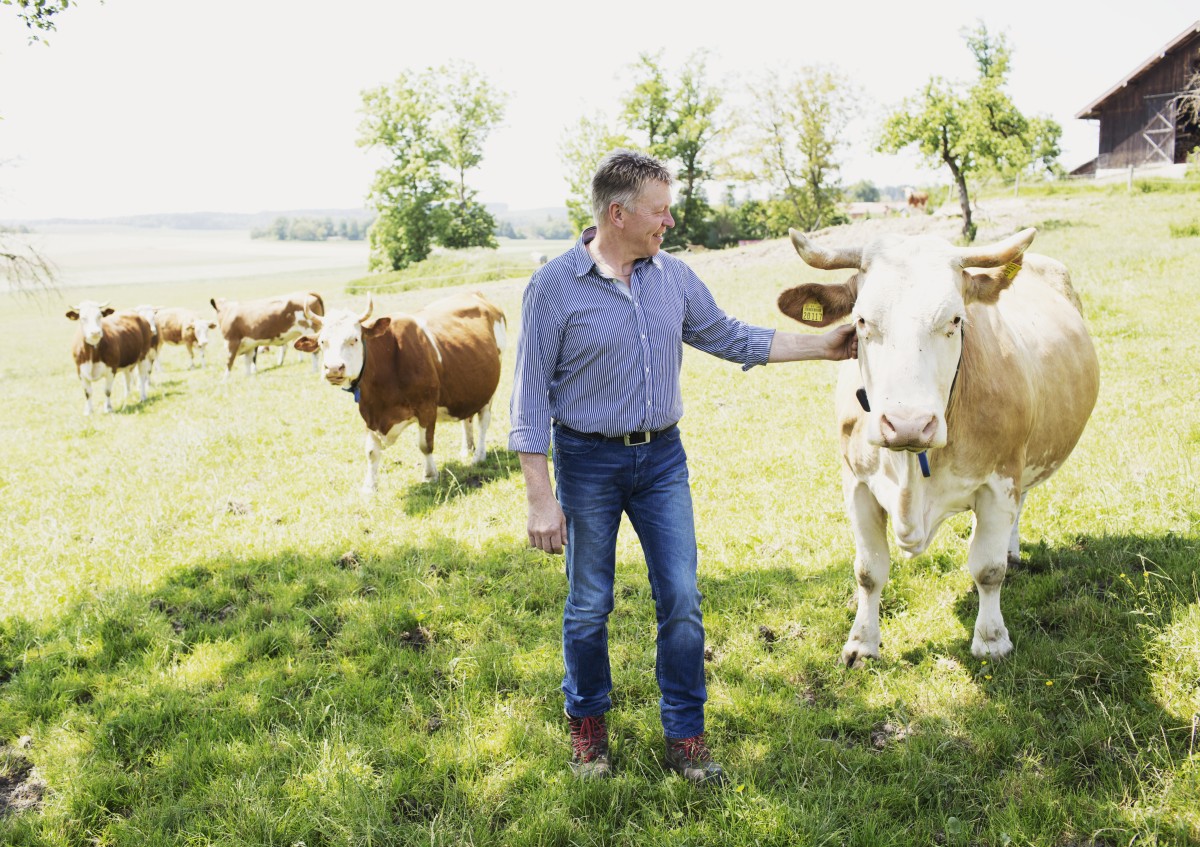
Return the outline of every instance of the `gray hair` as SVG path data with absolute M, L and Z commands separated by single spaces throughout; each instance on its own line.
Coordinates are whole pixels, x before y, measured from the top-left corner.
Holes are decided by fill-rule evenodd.
M 613 201 L 627 208 L 639 195 L 649 182 L 659 182 L 670 186 L 673 180 L 671 173 L 663 163 L 648 155 L 628 149 L 617 149 L 606 154 L 600 163 L 592 180 L 592 209 L 597 223 L 604 220 Z

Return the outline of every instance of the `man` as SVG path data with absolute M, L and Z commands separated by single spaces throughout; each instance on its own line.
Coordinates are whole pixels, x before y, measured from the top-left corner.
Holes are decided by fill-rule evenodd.
M 777 332 L 726 317 L 696 274 L 682 261 L 660 251 L 665 231 L 672 226 L 670 173 L 658 160 L 629 150 L 615 150 L 602 160 L 592 182 L 592 203 L 597 225 L 585 231 L 574 248 L 536 271 L 525 290 L 511 410 L 510 448 L 518 452 L 527 489 L 529 542 L 547 553 L 565 552 L 568 593 L 563 617 L 564 691 L 573 749 L 572 768 L 582 778 L 605 777 L 610 771 L 605 715 L 612 703 L 606 622 L 613 607 L 616 538 L 622 513 L 627 514 L 645 553 L 658 622 L 656 667 L 668 767 L 697 784 L 724 782 L 722 767 L 714 761 L 704 737 L 704 634 L 696 579 L 697 549 L 686 459 L 677 423 L 683 413 L 679 379 L 683 343 L 745 366 L 808 359 L 839 360 L 857 355 L 852 325 L 817 336 Z M 557 497 L 550 484 L 547 455 L 552 437 Z

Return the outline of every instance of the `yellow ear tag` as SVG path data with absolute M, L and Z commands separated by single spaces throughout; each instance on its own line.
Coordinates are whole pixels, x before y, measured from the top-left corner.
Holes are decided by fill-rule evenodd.
M 823 306 L 818 302 L 811 301 L 805 303 L 802 308 L 802 321 L 808 321 L 819 322 L 823 320 Z
M 1004 266 L 1003 273 L 1004 277 L 1009 280 L 1013 280 L 1023 266 L 1021 264 L 1014 262 L 1009 262 Z

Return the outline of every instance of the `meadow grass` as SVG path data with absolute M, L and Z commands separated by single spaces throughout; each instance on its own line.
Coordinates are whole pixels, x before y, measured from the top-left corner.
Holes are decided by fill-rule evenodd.
M 459 461 L 460 427 L 439 427 L 439 482 L 421 483 L 414 432 L 386 452 L 378 496 L 362 499 L 361 421 L 348 395 L 325 386 L 293 350 L 284 365 L 222 382 L 212 349 L 206 370 L 186 371 L 186 354 L 172 347 L 150 400 L 86 419 L 70 359 L 66 299 L 94 295 L 121 304 L 145 301 L 145 287 L 7 298 L 0 319 L 3 473 L 0 486 L 0 843 L 16 845 L 818 845 L 1178 845 L 1200 840 L 1200 590 L 1197 580 L 1200 438 L 1195 244 L 1169 236 L 1169 224 L 1194 213 L 1195 194 L 1099 192 L 1030 198 L 1018 225 L 1046 224 L 1034 247 L 1070 266 L 1102 359 L 1101 399 L 1075 454 L 1049 483 L 1029 496 L 1023 517 L 1022 565 L 1011 570 L 1001 599 L 1016 651 L 1006 662 L 982 663 L 968 651 L 977 602 L 964 565 L 970 518 L 954 518 L 925 555 L 895 561 L 882 603 L 883 657 L 863 670 L 847 672 L 836 661 L 853 617 L 852 541 L 841 503 L 832 403 L 835 365 L 810 363 L 741 370 L 690 350 L 685 353 L 685 435 L 696 503 L 707 636 L 710 739 L 733 779 L 727 791 L 698 791 L 663 772 L 654 669 L 654 611 L 637 540 L 626 526 L 619 539 L 616 606 L 610 628 L 616 706 L 610 717 L 616 778 L 582 785 L 571 778 L 559 682 L 563 562 L 526 547 L 524 492 L 516 456 L 505 449 L 513 359 L 506 360 L 484 466 Z M 779 290 L 815 277 L 782 241 L 690 258 L 731 314 L 780 329 L 796 328 L 773 307 Z M 330 306 L 353 305 L 345 276 L 161 287 L 152 300 L 200 308 L 209 298 L 317 288 Z M 505 310 L 515 339 L 523 278 L 478 285 Z M 378 311 L 412 308 L 444 291 L 382 295 Z

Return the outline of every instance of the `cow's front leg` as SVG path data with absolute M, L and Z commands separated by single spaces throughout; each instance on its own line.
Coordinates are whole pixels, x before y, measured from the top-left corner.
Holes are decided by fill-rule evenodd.
M 277 366 L 282 367 L 285 358 L 286 352 L 288 346 L 286 343 L 279 346 L 279 354 Z
M 436 423 L 436 416 L 434 415 L 427 425 L 419 421 L 419 427 L 418 446 L 424 458 L 424 480 L 428 482 L 436 481 L 439 475 L 435 460 L 433 456 L 434 438 Z
M 974 527 L 968 555 L 968 568 L 976 584 L 979 605 L 971 651 L 976 658 L 1003 658 L 1012 651 L 1012 644 L 1001 613 L 1000 602 L 1001 587 L 1006 574 L 1009 540 L 1018 515 L 1018 500 L 1015 494 L 1000 493 L 986 487 L 977 496 L 974 508 Z
M 104 413 L 111 413 L 115 410 L 112 404 L 112 391 L 116 373 L 110 370 L 104 374 L 105 390 L 105 398 Z
M 84 416 L 92 415 L 92 385 L 91 381 L 81 376 L 80 379 L 85 396 Z
M 246 376 L 254 376 L 257 371 L 256 361 L 258 352 L 257 347 L 253 347 L 243 355 L 244 360 Z
M 478 445 L 474 457 L 474 463 L 482 463 L 486 457 L 486 437 L 490 422 L 491 415 L 490 408 L 490 401 L 478 412 Z
M 367 461 L 367 469 L 365 478 L 361 489 L 363 494 L 368 495 L 374 494 L 378 486 L 378 477 L 382 451 L 384 446 L 382 436 L 371 430 L 367 430 L 364 443 Z
M 140 399 L 143 404 L 147 401 L 151 374 L 154 364 L 154 360 L 148 359 L 143 359 L 137 366 L 139 373 L 139 379 Z
M 845 503 L 854 536 L 856 551 L 854 564 L 857 604 L 855 620 L 841 656 L 842 662 L 850 668 L 858 665 L 868 658 L 878 659 L 880 647 L 879 612 L 880 596 L 890 574 L 890 560 L 886 532 L 886 513 L 865 483 L 853 480 L 846 483 Z

